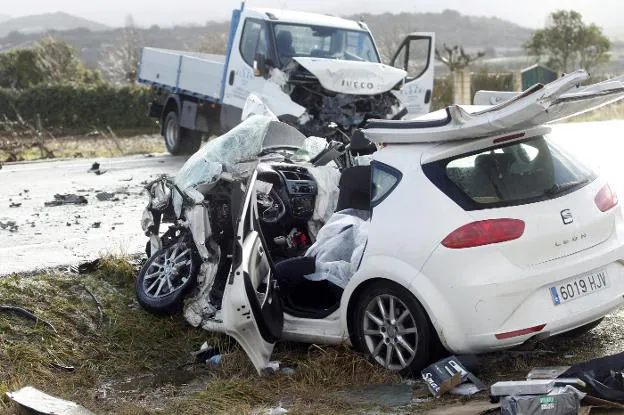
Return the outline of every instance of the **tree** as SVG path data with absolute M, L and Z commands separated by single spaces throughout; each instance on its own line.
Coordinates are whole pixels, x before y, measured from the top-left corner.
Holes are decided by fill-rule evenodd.
M 225 32 L 215 31 L 203 35 L 197 44 L 193 49 L 203 53 L 216 54 L 225 54 L 227 47 L 227 41 L 228 33 Z
M 532 56 L 536 57 L 538 62 L 543 58 L 547 59 L 546 64 L 556 71 L 567 72 L 580 67 L 588 71 L 610 60 L 611 41 L 603 34 L 601 29 L 594 24 L 587 25 L 583 22 L 582 15 L 575 11 L 560 10 L 552 13 L 549 17 L 549 22 L 545 28 L 537 30 L 525 45 L 527 52 Z
M 143 46 L 143 39 L 140 31 L 136 26 L 134 19 L 132 15 L 128 15 L 125 21 L 125 25 L 115 44 L 111 45 L 100 64 L 105 76 L 112 81 L 119 84 L 126 83 L 133 83 L 136 79 L 141 47 Z
M 465 69 L 479 59 L 485 56 L 485 52 L 479 52 L 475 55 L 467 54 L 461 46 L 457 45 L 450 47 L 443 43 L 443 51 L 440 51 L 437 47 L 435 50 L 435 58 L 446 65 L 451 73 Z
M 17 49 L 0 54 L 0 87 L 23 89 L 42 84 L 76 83 L 80 84 L 97 82 L 100 74 L 86 68 L 77 56 L 76 52 L 67 42 L 51 37 L 46 37 L 37 42 L 32 48 L 24 49 Z
M 401 45 L 407 35 L 413 31 L 407 24 L 398 24 L 394 25 L 389 25 L 385 27 L 376 34 L 376 42 L 383 62 L 387 63 L 390 62 Z

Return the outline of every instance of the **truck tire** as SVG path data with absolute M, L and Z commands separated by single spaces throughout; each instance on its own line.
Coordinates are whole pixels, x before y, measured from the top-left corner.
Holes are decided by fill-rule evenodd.
M 165 117 L 163 133 L 167 150 L 173 155 L 191 154 L 196 152 L 200 148 L 202 139 L 202 133 L 184 128 L 179 125 L 178 114 L 174 111 L 170 111 Z

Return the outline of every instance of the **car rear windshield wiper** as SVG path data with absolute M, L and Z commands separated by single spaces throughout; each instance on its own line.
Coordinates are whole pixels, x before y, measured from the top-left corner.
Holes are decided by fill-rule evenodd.
M 579 187 L 588 183 L 590 179 L 585 179 L 583 180 L 573 181 L 565 183 L 559 184 L 555 184 L 549 188 L 544 190 L 544 195 L 549 196 L 554 196 L 565 192 L 572 189 Z

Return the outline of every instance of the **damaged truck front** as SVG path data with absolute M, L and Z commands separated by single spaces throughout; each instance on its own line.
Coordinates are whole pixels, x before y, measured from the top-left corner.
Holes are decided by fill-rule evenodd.
M 397 119 L 429 113 L 433 84 L 433 55 L 435 38 L 433 33 L 413 33 L 407 36 L 388 65 L 383 64 L 373 37 L 366 24 L 326 15 L 279 10 L 244 8 L 233 11 L 226 55 L 218 55 L 147 48 L 142 49 L 138 79 L 140 83 L 149 85 L 156 91 L 156 99 L 150 104 L 149 115 L 159 119 L 166 147 L 172 154 L 192 153 L 199 148 L 203 136 L 230 130 L 250 115 L 272 113 L 281 120 L 298 128 L 305 134 L 347 141 L 355 129 L 361 127 L 369 119 Z

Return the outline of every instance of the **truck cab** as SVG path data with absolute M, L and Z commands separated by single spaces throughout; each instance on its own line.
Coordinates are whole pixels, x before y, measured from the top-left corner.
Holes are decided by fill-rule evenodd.
M 429 111 L 433 85 L 433 61 L 435 37 L 433 33 L 414 33 L 407 36 L 389 65 L 383 64 L 372 34 L 365 23 L 326 15 L 283 10 L 247 8 L 243 4 L 240 9 L 233 10 L 226 56 L 143 48 L 138 81 L 150 85 L 160 94 L 149 110 L 151 115 L 160 119 L 162 132 L 169 151 L 175 154 L 196 151 L 201 142 L 201 134 L 226 132 L 251 115 L 259 113 L 273 113 L 282 121 L 297 127 L 304 133 L 344 141 L 369 119 L 396 119 L 421 115 Z

